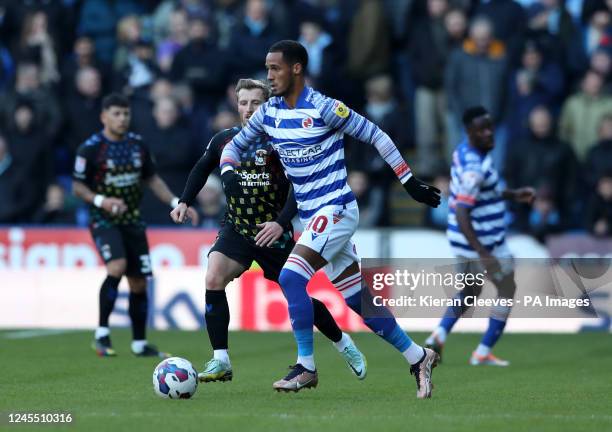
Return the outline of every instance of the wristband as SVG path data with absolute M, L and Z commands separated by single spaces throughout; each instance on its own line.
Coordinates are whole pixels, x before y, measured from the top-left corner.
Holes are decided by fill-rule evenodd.
M 225 165 L 221 170 L 221 175 L 222 175 L 229 171 L 234 171 L 234 167 L 233 167 L 230 165 Z
M 100 194 L 96 194 L 93 200 L 93 205 L 99 208 L 103 207 L 102 206 L 102 204 L 105 198 L 105 196 Z
M 179 204 L 180 203 L 180 199 L 177 197 L 173 197 L 170 203 L 170 205 L 172 208 L 176 208 Z

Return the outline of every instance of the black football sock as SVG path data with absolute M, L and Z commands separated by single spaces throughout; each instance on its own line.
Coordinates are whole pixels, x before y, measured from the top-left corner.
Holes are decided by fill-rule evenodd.
M 99 327 L 108 327 L 109 323 L 109 317 L 112 312 L 118 293 L 118 286 L 121 278 L 113 277 L 115 276 L 108 275 L 102 284 L 99 295 Z
M 129 297 L 129 306 L 128 310 L 132 324 L 132 328 L 133 340 L 146 340 L 146 327 L 148 307 L 148 299 L 146 291 L 143 292 L 139 293 L 130 292 Z
M 207 330 L 213 350 L 228 349 L 228 329 L 230 318 L 229 308 L 225 290 L 206 290 L 205 299 L 206 304 L 205 317 Z
M 342 332 L 331 314 L 323 302 L 312 297 L 313 312 L 314 316 L 314 326 L 324 335 L 333 342 L 338 343 L 342 338 Z

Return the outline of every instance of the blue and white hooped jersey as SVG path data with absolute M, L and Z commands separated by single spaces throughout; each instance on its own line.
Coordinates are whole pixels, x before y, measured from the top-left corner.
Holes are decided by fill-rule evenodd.
M 479 256 L 469 244 L 459 228 L 456 216 L 456 207 L 461 206 L 471 209 L 470 216 L 472 225 L 481 244 L 490 251 L 504 245 L 506 229 L 505 222 L 505 203 L 499 183 L 499 175 L 493 164 L 489 154 L 483 154 L 473 147 L 465 140 L 454 150 L 451 171 L 451 177 L 447 237 L 455 255 L 470 258 L 475 258 Z
M 393 169 L 402 183 L 408 180 L 411 175 L 410 169 L 388 135 L 371 122 L 347 107 L 341 102 L 327 97 L 309 87 L 305 87 L 293 109 L 288 106 L 282 97 L 273 97 L 260 107 L 242 130 L 224 149 L 221 159 L 221 169 L 228 165 L 235 166 L 240 159 L 240 154 L 247 149 L 249 143 L 260 136 L 267 135 L 279 155 L 288 179 L 292 182 L 301 220 L 306 222 L 321 208 L 330 205 L 356 205 L 355 197 L 347 183 L 347 175 L 345 163 L 343 134 L 348 134 L 361 141 L 374 145 L 385 160 Z

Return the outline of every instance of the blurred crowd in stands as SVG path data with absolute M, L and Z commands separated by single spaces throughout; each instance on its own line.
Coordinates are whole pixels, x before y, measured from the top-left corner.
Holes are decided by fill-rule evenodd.
M 70 195 L 70 176 L 76 147 L 100 128 L 99 115 L 101 97 L 111 91 L 121 91 L 132 99 L 132 130 L 141 134 L 155 156 L 158 171 L 175 193 L 180 195 L 190 169 L 216 131 L 239 124 L 233 87 L 239 77 L 265 78 L 264 58 L 271 43 L 286 38 L 301 40 L 309 52 L 308 79 L 313 86 L 370 118 L 391 136 L 418 176 L 430 179 L 448 195 L 449 169 L 453 147 L 465 138 L 460 120 L 463 109 L 479 103 L 489 109 L 496 123 L 496 147 L 492 156 L 508 187 L 534 185 L 538 195 L 533 207 L 512 207 L 507 215 L 514 230 L 530 233 L 543 241 L 550 233 L 583 230 L 598 236 L 612 236 L 612 0 L 224 0 L 0 0 L 0 224 L 87 224 L 87 208 Z M 346 154 L 350 183 L 361 205 L 361 227 L 414 226 L 445 228 L 447 205 L 429 211 L 411 201 L 373 147 L 347 139 Z M 219 179 L 212 177 L 197 199 L 204 227 L 216 228 L 224 212 L 224 198 Z M 169 210 L 148 193 L 143 200 L 144 219 L 151 224 L 170 225 Z

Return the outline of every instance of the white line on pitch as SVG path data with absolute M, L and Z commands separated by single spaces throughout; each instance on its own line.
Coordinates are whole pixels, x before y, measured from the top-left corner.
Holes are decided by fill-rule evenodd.
M 38 329 L 34 330 L 23 330 L 7 332 L 2 336 L 6 339 L 25 339 L 30 338 L 51 336 L 64 334 L 74 332 L 74 330 L 52 329 Z

